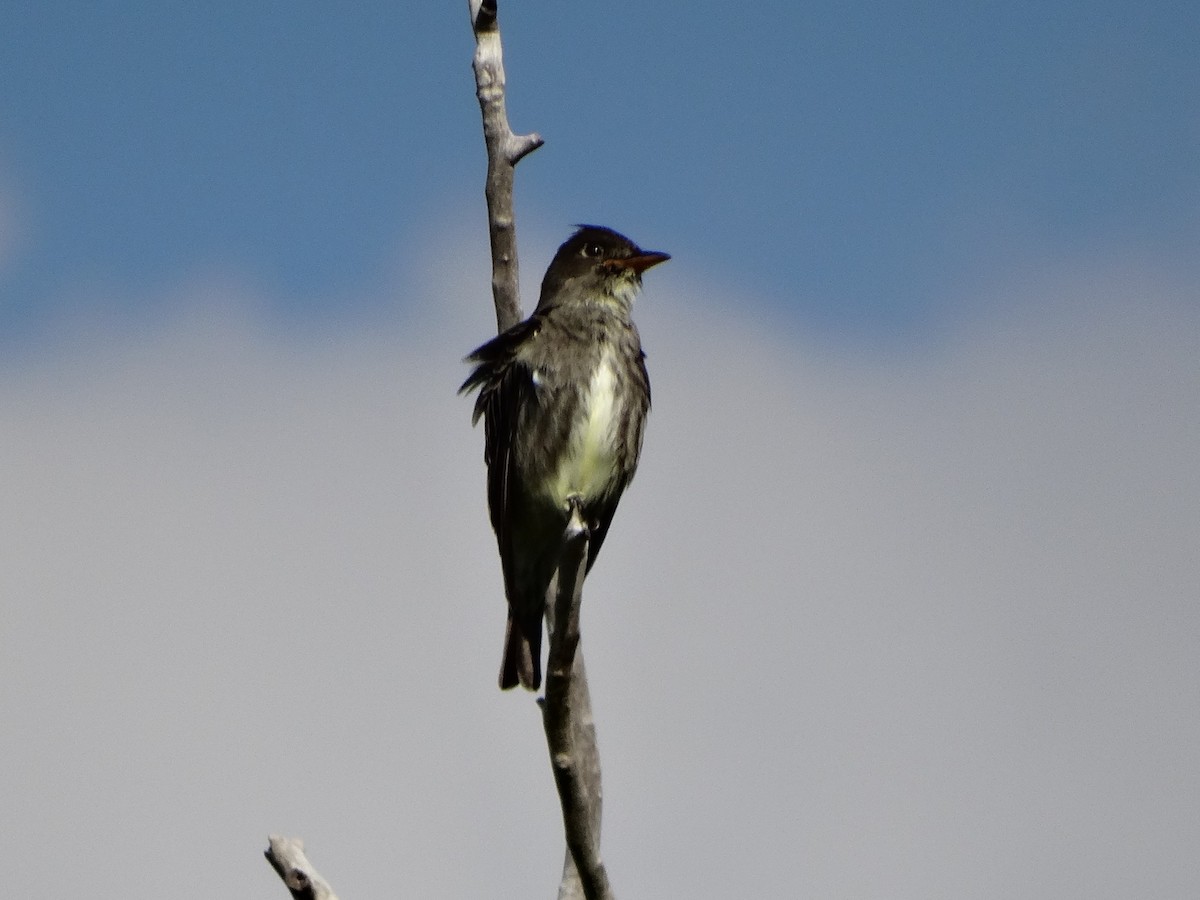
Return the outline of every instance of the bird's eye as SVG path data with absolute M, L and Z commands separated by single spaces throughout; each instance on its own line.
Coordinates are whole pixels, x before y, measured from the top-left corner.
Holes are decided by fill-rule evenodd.
M 602 254 L 602 247 L 597 243 L 592 242 L 584 245 L 581 251 L 582 255 L 586 257 L 600 257 Z

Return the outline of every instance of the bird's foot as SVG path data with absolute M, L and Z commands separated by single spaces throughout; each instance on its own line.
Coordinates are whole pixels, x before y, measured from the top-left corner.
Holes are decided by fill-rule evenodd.
M 569 520 L 567 529 L 569 534 L 590 534 L 590 527 L 583 512 L 583 498 L 581 494 L 576 493 L 568 496 L 566 500 L 566 504 Z

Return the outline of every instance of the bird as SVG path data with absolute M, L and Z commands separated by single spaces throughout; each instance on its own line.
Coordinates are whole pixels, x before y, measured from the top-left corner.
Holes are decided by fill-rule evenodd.
M 542 626 L 547 592 L 557 567 L 565 529 L 574 509 L 580 512 L 588 532 L 588 555 L 585 572 L 590 572 L 607 535 L 619 501 L 637 470 L 651 397 L 644 350 L 630 313 L 646 270 L 671 258 L 667 253 L 643 250 L 622 234 L 603 226 L 581 225 L 557 250 L 543 278 L 538 304 L 531 315 L 473 351 L 465 361 L 475 366 L 458 391 L 462 395 L 478 390 L 471 423 L 484 419 L 489 517 L 496 536 L 508 606 L 508 616 L 499 684 L 505 691 L 518 685 L 535 692 L 541 685 Z

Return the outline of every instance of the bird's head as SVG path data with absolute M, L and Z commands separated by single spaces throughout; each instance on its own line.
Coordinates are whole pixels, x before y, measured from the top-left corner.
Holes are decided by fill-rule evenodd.
M 644 250 L 616 231 L 601 226 L 581 225 L 575 233 L 561 245 L 547 270 L 542 285 L 539 307 L 574 302 L 616 302 L 626 308 L 631 304 L 641 284 L 641 272 L 670 258 L 667 253 Z

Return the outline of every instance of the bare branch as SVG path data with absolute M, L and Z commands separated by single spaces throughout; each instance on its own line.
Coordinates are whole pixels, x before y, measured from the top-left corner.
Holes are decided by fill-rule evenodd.
M 558 570 L 547 594 L 546 612 L 550 635 L 545 697 L 541 705 L 548 747 L 563 814 L 567 851 L 559 894 L 560 900 L 612 900 L 612 893 L 599 852 L 601 805 L 600 766 L 583 656 L 579 649 L 579 615 L 588 549 L 588 530 L 576 507 L 566 531 Z M 498 329 L 501 333 L 521 321 L 513 196 L 514 167 L 518 161 L 544 143 L 538 134 L 515 135 L 508 124 L 505 101 L 505 81 L 496 0 L 468 0 L 476 45 L 473 64 L 488 156 L 486 190 L 493 271 L 492 284 Z
M 582 591 L 589 545 L 589 532 L 576 506 L 565 531 L 559 567 L 547 598 L 547 614 L 550 636 L 545 695 L 542 705 L 543 720 L 553 771 L 561 805 L 568 850 L 558 900 L 612 900 L 613 895 L 599 851 L 599 841 L 602 801 L 599 759 L 583 657 L 579 652 Z
M 263 853 L 288 888 L 295 900 L 337 900 L 337 897 L 328 883 L 320 876 L 305 855 L 302 839 L 271 835 L 269 839 L 269 848 Z
M 477 96 L 481 109 L 488 162 L 485 196 L 487 202 L 492 263 L 492 287 L 498 330 L 503 332 L 521 320 L 518 260 L 512 197 L 515 164 L 544 143 L 537 133 L 515 135 L 508 122 L 505 99 L 505 79 L 496 0 L 468 0 L 476 46 L 473 63 Z

